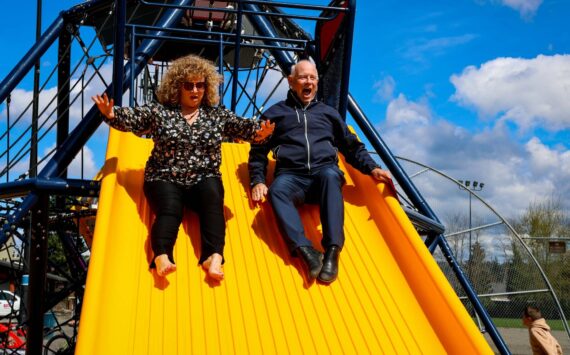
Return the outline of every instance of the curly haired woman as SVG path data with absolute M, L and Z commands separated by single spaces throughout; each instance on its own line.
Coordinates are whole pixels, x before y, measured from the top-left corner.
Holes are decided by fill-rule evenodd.
M 156 267 L 158 276 L 164 276 L 177 270 L 172 254 L 185 205 L 197 212 L 200 221 L 201 237 L 201 256 L 199 262 L 211 277 L 217 280 L 223 280 L 223 250 L 225 242 L 225 221 L 223 211 L 223 201 L 224 191 L 219 168 L 221 163 L 221 144 L 223 139 L 241 139 L 251 142 L 264 141 L 273 131 L 273 124 L 238 118 L 233 112 L 217 106 L 219 102 L 218 88 L 222 80 L 213 63 L 198 56 L 188 55 L 172 62 L 162 81 L 157 93 L 159 103 L 154 103 L 134 108 L 113 106 L 114 102 L 105 95 L 92 98 L 108 124 L 121 131 L 150 136 L 154 142 L 154 147 L 146 165 L 144 179 L 144 192 L 156 217 L 151 230 L 151 244 L 154 255 L 151 267 Z

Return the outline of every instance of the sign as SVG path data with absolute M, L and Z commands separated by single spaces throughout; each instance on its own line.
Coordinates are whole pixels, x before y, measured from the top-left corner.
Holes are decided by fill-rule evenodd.
M 566 246 L 567 246 L 565 241 L 549 241 L 549 253 L 558 254 L 562 254 L 566 253 Z

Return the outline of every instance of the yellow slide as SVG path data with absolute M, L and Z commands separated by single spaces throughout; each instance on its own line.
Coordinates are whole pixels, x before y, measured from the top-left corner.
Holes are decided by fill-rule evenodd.
M 144 165 L 152 147 L 152 141 L 111 130 L 81 320 L 76 354 L 153 354 L 488 354 L 492 352 L 391 192 L 348 166 L 343 166 L 348 184 L 344 187 L 346 244 L 341 254 L 339 279 L 330 285 L 307 283 L 299 260 L 290 256 L 276 226 L 272 210 L 267 202 L 254 207 L 248 199 L 247 144 L 224 144 L 222 172 L 225 189 L 225 211 L 227 226 L 225 280 L 218 284 L 211 282 L 198 264 L 199 234 L 197 216 L 188 212 L 174 248 L 178 270 L 164 279 L 159 278 L 147 268 L 150 259 L 149 228 L 152 216 L 142 191 Z M 321 235 L 318 210 L 313 206 L 301 210 L 307 234 L 318 246 Z

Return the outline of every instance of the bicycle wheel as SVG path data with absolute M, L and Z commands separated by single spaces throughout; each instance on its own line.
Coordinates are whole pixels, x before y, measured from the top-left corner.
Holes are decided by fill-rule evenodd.
M 52 337 L 45 343 L 44 348 L 44 355 L 52 355 L 73 354 L 73 347 L 69 339 L 65 334 L 59 334 Z

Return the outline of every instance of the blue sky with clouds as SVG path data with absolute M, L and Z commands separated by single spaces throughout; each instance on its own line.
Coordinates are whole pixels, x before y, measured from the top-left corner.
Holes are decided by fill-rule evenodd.
M 570 0 L 432 0 L 428 1 L 384 0 L 380 1 L 358 0 L 354 40 L 350 91 L 372 120 L 394 153 L 437 168 L 458 179 L 486 181 L 485 197 L 505 215 L 520 213 L 530 202 L 539 201 L 546 196 L 559 196 L 566 207 L 570 206 L 570 28 L 566 23 L 570 14 Z M 0 77 L 4 78 L 35 41 L 35 0 L 9 1 L 0 13 L 0 45 L 3 49 L 3 59 L 0 63 Z M 76 0 L 43 0 L 43 28 L 47 27 L 60 11 L 80 2 Z M 103 158 L 101 149 L 91 148 L 92 170 L 96 171 Z M 328 1 L 304 1 L 323 5 Z M 30 80 L 23 90 L 31 90 Z

